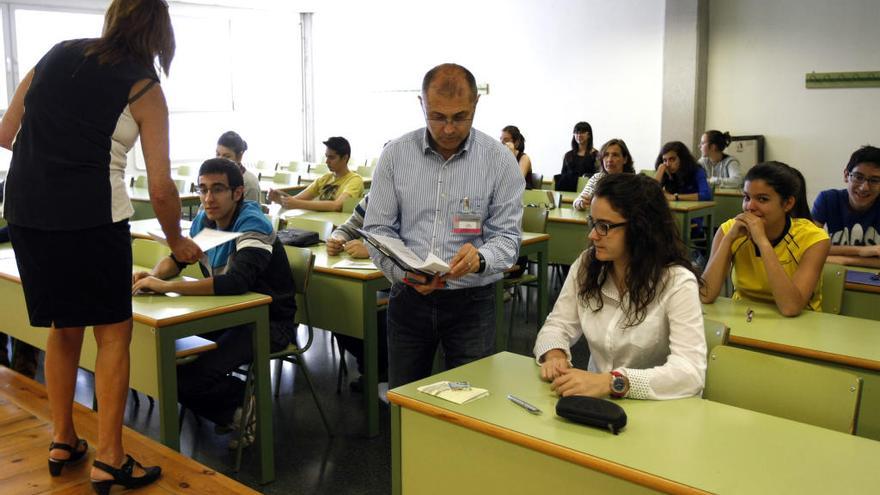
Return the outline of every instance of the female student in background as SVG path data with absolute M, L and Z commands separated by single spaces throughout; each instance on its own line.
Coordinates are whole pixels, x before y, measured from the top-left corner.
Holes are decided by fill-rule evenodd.
M 502 129 L 500 140 L 504 144 L 509 148 L 514 155 L 520 167 L 521 173 L 525 179 L 526 189 L 533 189 L 532 178 L 532 164 L 529 156 L 524 153 L 525 141 L 524 137 L 516 126 L 508 125 Z
M 678 141 L 674 141 L 664 144 L 655 162 L 655 179 L 660 182 L 666 199 L 672 201 L 706 201 L 711 200 L 712 194 L 707 181 L 705 171 L 699 166 L 686 145 Z
M 643 175 L 617 174 L 606 177 L 597 186 L 591 207 L 589 238 L 593 245 L 581 254 L 572 267 L 552 311 L 538 335 L 534 350 L 544 380 L 551 381 L 553 390 L 561 396 L 582 395 L 597 397 L 611 396 L 641 399 L 673 399 L 697 395 L 703 389 L 706 365 L 706 346 L 699 292 L 699 279 L 688 257 L 667 202 L 657 182 Z M 572 369 L 570 347 L 584 335 L 591 353 L 588 370 Z
M 578 178 L 584 176 L 591 176 L 598 171 L 599 153 L 593 146 L 593 134 L 591 126 L 588 122 L 581 121 L 574 125 L 571 143 L 571 149 L 564 154 L 561 172 L 556 182 L 556 189 L 563 191 L 576 191 Z
M 742 184 L 742 177 L 741 166 L 737 159 L 722 152 L 730 144 L 731 140 L 729 132 L 722 133 L 717 130 L 708 130 L 701 136 L 700 147 L 702 155 L 698 163 L 704 168 L 711 186 L 722 188 L 739 188 Z
M 238 164 L 244 178 L 244 199 L 254 201 L 260 203 L 261 194 L 259 181 L 256 175 L 246 169 L 242 164 L 243 153 L 248 149 L 247 144 L 239 134 L 233 131 L 227 131 L 220 136 L 217 142 L 215 153 L 215 157 L 228 159 Z
M 593 193 L 600 179 L 606 176 L 623 172 L 635 174 L 633 159 L 625 143 L 622 139 L 615 139 L 610 140 L 603 145 L 601 149 L 602 162 L 603 170 L 593 175 L 587 183 L 579 196 L 573 203 L 573 208 L 577 210 L 583 210 L 589 207 L 592 199 Z
M 712 303 L 717 298 L 730 270 L 731 259 L 735 268 L 733 277 L 734 299 L 748 298 L 766 302 L 774 302 L 784 316 L 796 316 L 805 308 L 821 311 L 821 271 L 830 248 L 830 239 L 825 231 L 813 224 L 806 200 L 805 182 L 800 172 L 781 162 L 765 162 L 754 167 L 747 173 L 743 188 L 743 212 L 720 226 L 715 236 L 710 259 L 703 274 L 706 284 L 701 298 L 704 303 Z

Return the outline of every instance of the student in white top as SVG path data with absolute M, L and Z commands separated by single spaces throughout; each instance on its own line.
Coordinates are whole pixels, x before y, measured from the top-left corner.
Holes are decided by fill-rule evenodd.
M 625 142 L 621 139 L 611 139 L 602 146 L 600 153 L 602 164 L 602 171 L 591 176 L 580 195 L 573 201 L 573 208 L 577 210 L 584 210 L 588 208 L 591 202 L 597 185 L 600 180 L 608 175 L 622 173 L 635 173 L 633 160 Z
M 666 200 L 658 183 L 650 177 L 630 174 L 608 175 L 598 184 L 592 201 L 589 238 L 593 243 L 573 264 L 554 308 L 538 335 L 534 350 L 544 380 L 551 381 L 553 390 L 561 396 L 583 395 L 597 397 L 611 396 L 641 399 L 676 399 L 700 394 L 704 385 L 706 362 L 706 345 L 699 293 L 700 281 L 689 260 Z M 588 370 L 572 368 L 570 348 L 581 336 L 585 336 L 590 352 Z

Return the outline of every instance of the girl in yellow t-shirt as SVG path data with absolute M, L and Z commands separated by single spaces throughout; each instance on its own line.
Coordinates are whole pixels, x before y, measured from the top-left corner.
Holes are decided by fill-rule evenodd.
M 782 314 L 788 316 L 798 315 L 804 308 L 821 311 L 821 290 L 820 275 L 830 247 L 830 241 L 826 232 L 813 224 L 806 199 L 804 178 L 798 170 L 779 162 L 766 162 L 751 168 L 744 178 L 743 212 L 720 226 L 714 238 L 712 254 L 703 274 L 706 284 L 701 295 L 703 303 L 711 303 L 717 298 L 733 262 L 734 299 L 747 298 L 776 304 Z

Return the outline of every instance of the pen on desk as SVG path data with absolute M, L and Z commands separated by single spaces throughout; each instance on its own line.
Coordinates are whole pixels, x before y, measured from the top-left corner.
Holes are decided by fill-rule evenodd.
M 746 313 L 746 320 L 747 322 L 751 322 L 754 315 L 754 311 L 750 308 L 749 307 Z
M 515 404 L 521 407 L 530 413 L 537 415 L 543 413 L 540 409 L 521 399 L 510 394 L 506 397 Z

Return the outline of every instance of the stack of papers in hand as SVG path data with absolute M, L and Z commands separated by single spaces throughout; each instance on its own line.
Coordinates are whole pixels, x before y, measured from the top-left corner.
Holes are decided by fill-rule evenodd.
M 243 234 L 239 232 L 230 232 L 205 228 L 192 239 L 204 252 L 236 238 Z M 162 231 L 148 231 L 148 234 L 155 240 L 163 244 L 167 245 L 167 241 Z M 188 232 L 184 231 L 184 236 L 187 236 Z
M 458 404 L 464 404 L 485 397 L 489 395 L 489 390 L 475 387 L 470 387 L 466 389 L 451 389 L 449 381 L 441 381 L 428 385 L 422 386 L 417 388 L 418 391 L 424 393 Z

